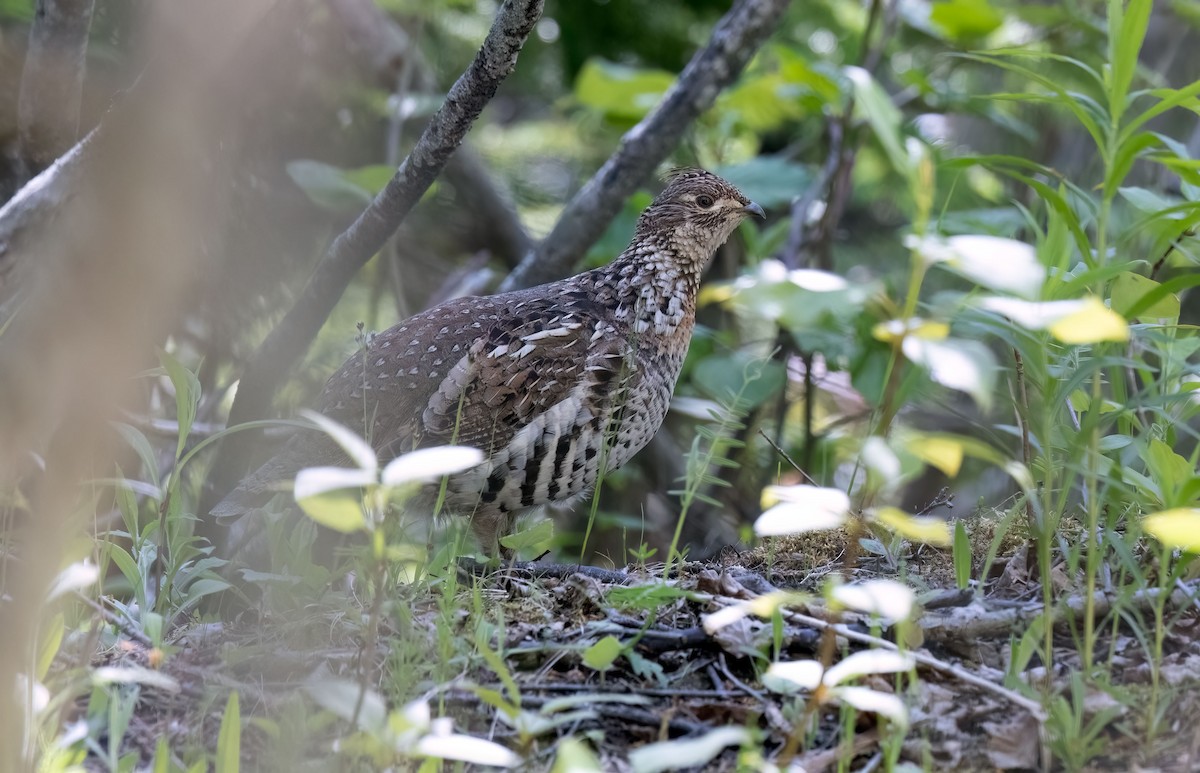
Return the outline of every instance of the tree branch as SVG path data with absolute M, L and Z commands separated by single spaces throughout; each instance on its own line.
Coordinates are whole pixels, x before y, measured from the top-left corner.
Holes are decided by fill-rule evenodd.
M 773 31 L 787 4 L 787 0 L 738 0 L 717 25 L 707 46 L 694 56 L 658 107 L 623 136 L 620 147 L 569 203 L 551 233 L 528 255 L 503 283 L 501 291 L 525 288 L 564 276 L 598 238 L 619 211 L 625 199 L 643 183 L 675 147 L 692 122 L 713 104 L 718 94 L 736 79 L 748 61 Z
M 79 116 L 89 31 L 95 0 L 38 0 L 35 17 L 30 29 L 29 46 L 22 76 L 18 101 L 18 126 L 19 158 L 23 168 L 23 182 L 44 169 L 77 141 L 79 130 Z
M 230 413 L 229 425 L 240 423 L 265 415 L 278 383 L 301 356 L 357 271 L 384 245 L 440 172 L 503 80 L 512 72 L 521 48 L 542 12 L 542 0 L 506 0 L 473 62 L 451 88 L 445 100 L 398 171 L 357 220 L 334 240 L 312 275 L 300 298 L 251 358 Z M 245 444 L 229 445 L 212 472 L 214 490 L 219 490 L 244 467 Z
M 399 80 L 407 80 L 416 90 L 429 91 L 435 87 L 434 78 L 426 62 L 411 39 L 410 34 L 372 0 L 328 0 L 331 9 L 340 21 L 355 53 L 380 87 L 396 91 Z M 510 267 L 516 266 L 532 247 L 532 242 L 522 226 L 512 203 L 496 184 L 483 161 L 468 145 L 455 153 L 447 164 L 445 175 L 460 195 L 462 206 L 473 213 L 485 231 L 490 251 Z

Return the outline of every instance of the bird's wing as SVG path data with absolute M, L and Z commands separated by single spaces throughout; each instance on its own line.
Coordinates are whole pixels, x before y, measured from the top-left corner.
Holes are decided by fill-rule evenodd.
M 477 447 L 488 453 L 508 444 L 517 432 L 559 405 L 553 420 L 569 423 L 600 416 L 623 380 L 619 377 L 627 365 L 628 342 L 615 338 L 612 329 L 596 311 L 578 302 L 564 310 L 560 299 L 551 298 L 524 303 L 512 309 L 477 339 L 443 379 L 422 413 L 422 445 L 457 443 Z

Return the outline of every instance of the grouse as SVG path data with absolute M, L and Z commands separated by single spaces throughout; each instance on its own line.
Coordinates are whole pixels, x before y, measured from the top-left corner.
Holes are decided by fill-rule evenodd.
M 468 516 L 482 550 L 494 556 L 519 511 L 544 504 L 568 502 L 589 492 L 600 476 L 623 465 L 651 440 L 663 421 L 690 342 L 701 275 L 713 254 L 748 215 L 764 216 L 763 209 L 722 178 L 700 169 L 678 170 L 638 220 L 631 244 L 610 264 L 557 282 L 488 297 L 459 297 L 422 312 L 377 335 L 329 379 L 319 399 L 319 412 L 365 436 L 383 463 L 415 448 L 449 444 L 472 446 L 484 452 L 483 463 L 447 478 L 444 510 Z M 347 463 L 342 449 L 325 434 L 308 430 L 291 438 L 281 452 L 253 473 L 211 511 L 217 517 L 239 516 L 259 505 L 303 467 Z

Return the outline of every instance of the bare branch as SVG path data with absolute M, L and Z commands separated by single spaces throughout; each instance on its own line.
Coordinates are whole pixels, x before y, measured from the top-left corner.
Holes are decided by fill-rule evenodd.
M 542 12 L 543 0 L 506 0 L 473 62 L 451 88 L 445 100 L 398 171 L 357 220 L 334 240 L 315 270 L 298 301 L 251 358 L 230 413 L 230 426 L 263 416 L 281 378 L 301 356 L 357 271 L 384 245 L 443 168 L 498 87 L 514 68 L 518 54 Z M 212 489 L 218 490 L 244 466 L 245 444 L 227 447 L 212 474 Z
M 35 17 L 30 30 L 29 47 L 21 81 L 18 103 L 18 127 L 19 157 L 24 167 L 24 180 L 40 172 L 74 144 L 78 140 L 80 103 L 85 70 L 88 36 L 95 0 L 38 0 Z
M 393 91 L 401 81 L 411 84 L 418 90 L 429 91 L 434 87 L 434 79 L 426 62 L 406 31 L 372 0 L 329 0 L 330 7 L 341 22 L 353 50 L 379 86 Z M 533 245 L 522 226 L 512 203 L 494 181 L 482 159 L 467 146 L 456 153 L 448 163 L 445 173 L 462 198 L 462 206 L 475 214 L 477 220 L 486 231 L 489 250 L 510 267 L 516 266 Z M 389 152 L 392 152 L 392 138 L 389 138 Z
M 736 79 L 748 61 L 772 32 L 788 0 L 738 0 L 717 25 L 707 46 L 694 56 L 658 107 L 624 136 L 620 147 L 569 203 L 553 230 L 502 284 L 501 291 L 524 288 L 565 276 L 600 235 L 619 211 L 625 199 L 643 183 L 675 147 L 692 122 L 713 104 L 718 94 Z

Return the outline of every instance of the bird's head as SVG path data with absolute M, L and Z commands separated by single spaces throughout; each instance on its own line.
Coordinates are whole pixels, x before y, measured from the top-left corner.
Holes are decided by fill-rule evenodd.
M 635 242 L 644 238 L 663 239 L 696 260 L 705 261 L 725 242 L 736 227 L 749 216 L 765 217 L 763 209 L 722 178 L 701 169 L 682 169 L 671 173 L 664 189 L 643 213 L 637 224 Z

